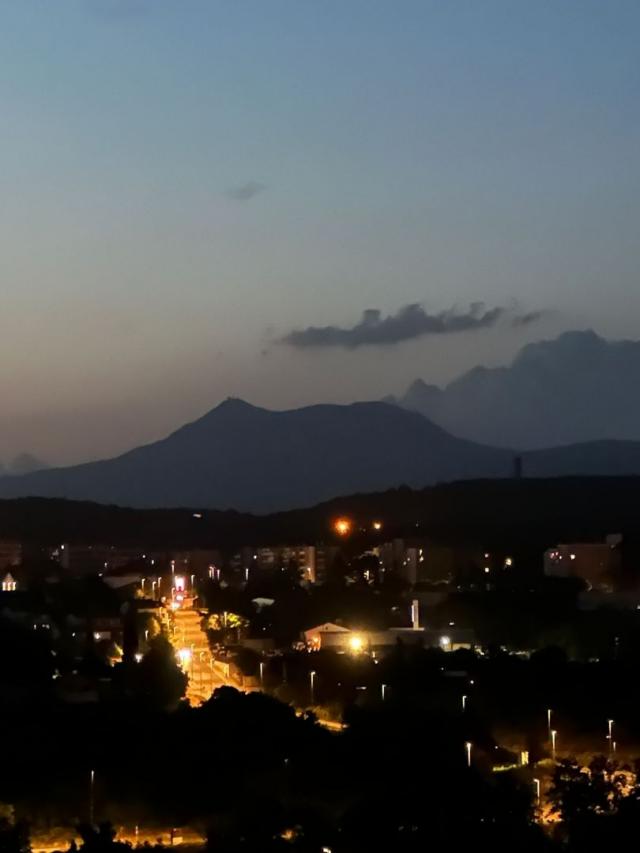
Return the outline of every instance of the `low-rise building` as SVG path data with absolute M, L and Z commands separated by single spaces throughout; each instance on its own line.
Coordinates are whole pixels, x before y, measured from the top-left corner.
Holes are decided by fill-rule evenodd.
M 616 575 L 619 569 L 620 555 L 617 546 L 621 540 L 617 537 L 608 537 L 606 542 L 559 544 L 547 550 L 544 555 L 544 572 L 547 576 L 564 578 L 573 577 L 583 579 L 590 587 L 599 588 L 610 588 L 614 585 Z
M 366 653 L 373 654 L 402 644 L 423 646 L 427 648 L 440 648 L 444 651 L 455 651 L 459 649 L 472 649 L 476 646 L 475 634 L 469 629 L 462 629 L 454 627 L 447 628 L 446 632 L 414 627 L 403 627 L 374 631 L 348 628 L 334 623 L 322 623 L 303 632 L 304 642 L 310 651 L 319 651 L 325 649 L 332 649 L 339 652 L 357 654 Z

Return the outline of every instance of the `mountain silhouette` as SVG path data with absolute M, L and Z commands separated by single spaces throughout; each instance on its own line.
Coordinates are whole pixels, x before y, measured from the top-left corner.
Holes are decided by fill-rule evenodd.
M 512 459 L 510 452 L 486 448 L 453 437 L 421 416 L 383 403 L 359 403 L 346 406 L 320 405 L 289 411 L 268 411 L 231 398 L 194 422 L 186 425 L 163 440 L 132 450 L 117 458 L 0 479 L 0 496 L 13 497 L 32 495 L 90 500 L 138 507 L 201 506 L 263 512 L 313 504 L 341 494 L 382 489 L 401 484 L 414 486 L 471 476 L 490 477 L 508 475 Z
M 47 463 L 35 456 L 27 452 L 23 452 L 14 457 L 14 458 L 6 470 L 7 473 L 17 476 L 48 468 Z
M 420 414 L 381 402 L 313 406 L 287 411 L 270 411 L 231 398 L 194 422 L 186 425 L 164 439 L 108 460 L 0 478 L 0 497 L 58 497 L 135 507 L 202 507 L 263 513 L 311 505 L 340 495 L 378 491 L 404 484 L 415 488 L 453 480 L 509 477 L 513 469 L 513 451 L 484 446 L 452 436 Z M 640 443 L 603 442 L 534 453 L 524 455 L 524 469 L 527 476 L 554 476 L 558 474 L 640 474 Z
M 628 341 L 609 342 L 590 330 L 564 333 L 554 340 L 530 344 L 521 350 L 510 366 L 495 368 L 476 367 L 441 389 L 417 379 L 396 403 L 406 409 L 419 412 L 455 435 L 485 444 L 524 449 L 538 449 L 560 445 L 605 440 L 640 441 L 640 342 Z

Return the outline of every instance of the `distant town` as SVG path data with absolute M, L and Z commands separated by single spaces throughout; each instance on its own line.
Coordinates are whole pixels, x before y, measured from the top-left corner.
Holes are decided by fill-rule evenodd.
M 257 835 L 256 846 L 277 842 L 275 849 L 305 849 L 310 836 L 324 849 L 357 849 L 343 843 L 352 820 L 358 840 L 371 824 L 358 824 L 356 805 L 389 788 L 379 820 L 403 820 L 412 798 L 412 772 L 469 773 L 463 796 L 494 796 L 503 815 L 502 797 L 521 797 L 515 828 L 543 846 L 582 831 L 581 815 L 569 814 L 577 786 L 596 802 L 607 791 L 608 828 L 636 794 L 635 759 L 640 753 L 640 695 L 634 685 L 640 653 L 640 549 L 626 515 L 618 513 L 621 528 L 577 538 L 571 502 L 564 500 L 565 515 L 545 520 L 550 492 L 587 492 L 594 512 L 603 500 L 614 514 L 640 484 L 627 478 L 619 480 L 521 481 L 457 484 L 415 493 L 408 490 L 347 498 L 311 510 L 260 519 L 199 510 L 136 511 L 51 500 L 8 501 L 0 509 L 5 530 L 26 531 L 0 540 L 0 701 L 5 729 L 1 796 L 11 834 L 28 825 L 33 850 L 67 849 L 70 843 L 222 846 L 245 833 L 237 798 L 278 813 Z M 509 502 L 513 518 L 498 542 L 500 524 L 474 526 L 476 500 Z M 527 534 L 525 511 L 543 539 L 564 525 L 568 535 L 540 540 Z M 412 832 L 421 837 L 432 829 L 415 814 Z M 296 531 L 317 530 L 316 539 L 296 539 Z M 44 742 L 36 733 L 44 728 L 57 734 Z M 371 504 L 390 512 L 370 513 Z

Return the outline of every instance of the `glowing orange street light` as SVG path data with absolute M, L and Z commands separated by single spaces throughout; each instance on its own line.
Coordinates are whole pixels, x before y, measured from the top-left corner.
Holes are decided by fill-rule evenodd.
M 347 536 L 351 531 L 352 527 L 352 523 L 350 519 L 346 518 L 340 518 L 335 521 L 334 525 L 334 529 L 337 534 L 341 536 Z
M 378 521 L 374 521 L 372 526 L 375 531 L 378 532 L 382 530 L 382 522 Z

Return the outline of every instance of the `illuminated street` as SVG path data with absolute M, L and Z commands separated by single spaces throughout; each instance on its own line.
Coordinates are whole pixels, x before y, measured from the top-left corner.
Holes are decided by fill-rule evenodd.
M 214 660 L 209 647 L 207 635 L 201 628 L 201 614 L 193 606 L 193 599 L 186 596 L 174 613 L 174 630 L 171 639 L 182 667 L 189 677 L 187 692 L 187 699 L 191 705 L 198 705 L 207 700 L 216 688 L 229 685 L 229 682 L 214 665 Z

